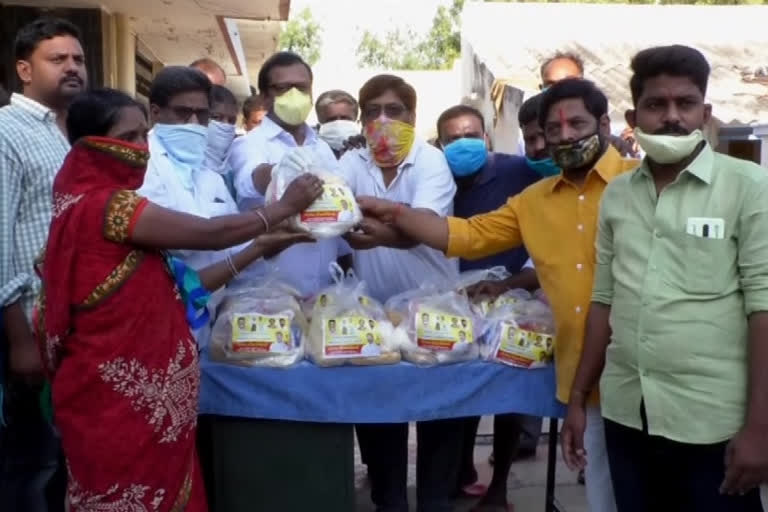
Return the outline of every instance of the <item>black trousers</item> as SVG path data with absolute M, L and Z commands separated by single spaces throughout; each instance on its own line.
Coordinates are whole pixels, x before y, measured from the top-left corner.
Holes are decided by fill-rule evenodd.
M 530 417 L 514 413 L 500 414 L 494 416 L 493 440 L 494 468 L 494 479 L 503 477 L 505 483 L 512 463 L 521 446 L 524 436 L 523 423 Z M 474 462 L 474 454 L 475 444 L 480 417 L 470 417 L 464 418 L 465 424 L 461 455 L 461 461 L 458 479 L 458 489 L 476 482 L 478 477 Z M 541 418 L 532 418 L 537 421 L 541 422 Z
M 449 512 L 453 510 L 452 497 L 457 481 L 465 419 L 448 419 L 417 423 L 417 499 L 419 512 Z M 371 425 L 357 425 L 358 439 L 366 454 L 371 487 L 371 497 L 379 512 L 408 512 L 407 487 L 408 445 L 408 424 L 375 424 Z
M 59 439 L 53 427 L 42 415 L 39 403 L 39 389 L 11 379 L 8 383 L 5 410 L 7 425 L 0 428 L 0 509 L 4 512 L 64 512 L 67 476 Z
M 725 474 L 724 457 L 726 443 L 707 445 L 696 445 L 677 442 L 661 437 L 649 435 L 647 429 L 639 430 L 627 427 L 605 419 L 605 431 L 610 468 L 618 512 L 762 512 L 759 489 L 755 489 L 743 496 L 720 495 L 719 489 Z

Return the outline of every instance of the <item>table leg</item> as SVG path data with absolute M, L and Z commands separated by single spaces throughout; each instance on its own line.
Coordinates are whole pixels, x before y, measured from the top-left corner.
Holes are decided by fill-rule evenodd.
M 558 436 L 559 420 L 556 418 L 550 418 L 548 437 L 548 449 L 547 468 L 546 489 L 545 512 L 563 512 L 556 500 L 555 495 L 555 489 L 556 469 L 558 446 Z

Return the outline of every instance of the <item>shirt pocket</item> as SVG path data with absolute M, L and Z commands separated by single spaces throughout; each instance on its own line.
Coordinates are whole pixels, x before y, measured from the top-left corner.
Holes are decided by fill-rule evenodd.
M 736 278 L 736 252 L 735 243 L 731 238 L 720 239 L 706 238 L 679 232 L 673 238 L 673 252 L 678 255 L 670 259 L 668 274 L 670 284 L 690 294 L 718 294 L 724 291 Z

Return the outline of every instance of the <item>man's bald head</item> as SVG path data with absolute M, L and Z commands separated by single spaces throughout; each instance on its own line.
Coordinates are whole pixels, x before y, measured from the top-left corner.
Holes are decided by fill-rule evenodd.
M 540 68 L 541 80 L 542 81 L 540 87 L 543 91 L 560 81 L 569 78 L 583 78 L 584 74 L 584 65 L 582 60 L 578 55 L 571 53 L 558 52 L 543 63 Z
M 203 58 L 197 60 L 190 64 L 190 67 L 195 68 L 203 72 L 208 77 L 212 84 L 222 86 L 226 84 L 226 74 L 222 67 L 210 58 Z

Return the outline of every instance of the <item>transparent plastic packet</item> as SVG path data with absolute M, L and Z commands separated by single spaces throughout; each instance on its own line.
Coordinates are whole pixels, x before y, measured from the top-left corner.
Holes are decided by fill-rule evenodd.
M 344 179 L 316 165 L 311 165 L 307 171 L 323 179 L 323 194 L 304 211 L 288 220 L 288 224 L 293 228 L 310 233 L 318 239 L 330 238 L 342 235 L 350 231 L 362 221 L 363 217 L 352 191 Z M 267 204 L 278 201 L 293 180 L 300 176 L 278 165 L 273 168 L 271 180 L 265 195 Z
M 344 275 L 339 266 L 332 262 L 331 269 L 335 284 L 319 293 L 311 305 L 311 320 L 307 346 L 307 355 L 316 365 L 325 367 L 346 365 L 376 365 L 395 364 L 401 361 L 400 351 L 393 341 L 394 327 L 380 304 L 366 294 L 364 282 L 359 281 L 352 271 Z
M 421 366 L 429 366 L 478 359 L 480 351 L 479 344 L 483 330 L 483 319 L 473 311 L 466 294 L 450 290 L 440 290 L 433 286 L 426 286 L 391 298 L 385 307 L 390 317 L 397 326 L 394 338 L 398 343 L 405 360 Z
M 457 291 L 463 291 L 480 282 L 485 281 L 497 281 L 509 278 L 511 275 L 505 267 L 501 266 L 497 266 L 487 269 L 466 271 L 461 273 L 455 286 Z
M 533 297 L 529 292 L 523 289 L 512 289 L 496 297 L 482 296 L 475 297 L 472 303 L 479 313 L 486 317 L 491 314 L 497 309 L 522 302 L 530 301 Z
M 555 325 L 551 311 L 547 305 L 536 299 L 531 299 L 503 305 L 493 310 L 486 319 L 486 328 L 482 353 L 484 359 L 494 361 L 521 368 L 534 369 L 543 367 L 553 362 Z
M 242 366 L 269 367 L 291 367 L 304 358 L 304 346 L 308 325 L 297 299 L 299 292 L 288 285 L 272 278 L 268 278 L 259 285 L 243 284 L 227 289 L 226 294 L 218 309 L 217 318 L 211 333 L 210 356 L 212 360 Z
M 470 296 L 470 301 L 475 312 L 480 315 L 486 316 L 496 307 L 522 300 L 529 300 L 531 297 L 530 293 L 525 290 L 519 289 L 513 289 L 499 296 L 481 295 Z M 488 269 L 467 271 L 460 275 L 455 290 L 467 292 L 472 286 L 484 281 L 502 281 L 512 276 L 504 266 L 497 266 Z

